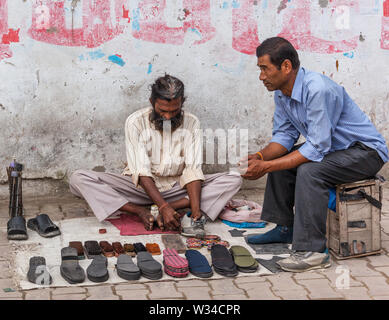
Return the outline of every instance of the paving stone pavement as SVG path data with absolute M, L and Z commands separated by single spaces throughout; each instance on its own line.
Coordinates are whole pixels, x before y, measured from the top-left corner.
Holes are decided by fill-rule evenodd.
M 217 279 L 205 279 L 182 281 L 169 280 L 145 283 L 140 284 L 135 281 L 113 285 L 104 284 L 91 287 L 48 288 L 31 290 L 18 290 L 12 280 L 7 257 L 10 252 L 5 230 L 8 219 L 8 201 L 0 201 L 0 222 L 3 229 L 0 232 L 0 300 L 137 300 L 169 299 L 190 300 L 198 299 L 211 300 L 305 300 L 313 299 L 322 300 L 336 299 L 371 300 L 389 300 L 389 186 L 385 185 L 381 220 L 383 253 L 379 255 L 339 261 L 332 258 L 332 265 L 329 269 L 298 273 L 280 273 L 266 276 Z M 52 220 L 60 220 L 94 215 L 86 203 L 68 193 L 59 197 L 51 198 L 43 197 L 23 200 L 26 213 L 26 217 L 33 216 L 39 212 L 49 212 Z M 241 198 L 262 203 L 264 190 L 260 189 L 241 190 L 234 198 Z M 4 288 L 11 288 L 13 292 L 4 292 Z

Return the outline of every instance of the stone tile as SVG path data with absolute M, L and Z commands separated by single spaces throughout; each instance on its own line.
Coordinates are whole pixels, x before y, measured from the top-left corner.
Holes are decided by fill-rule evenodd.
M 247 283 L 252 283 L 263 282 L 267 281 L 268 277 L 271 277 L 269 276 L 260 276 L 256 277 L 252 276 L 254 277 L 240 277 L 235 279 L 234 281 L 236 284 Z
M 389 278 L 389 267 L 376 267 L 375 270 L 382 273 L 387 277 Z
M 209 289 L 208 283 L 206 281 L 198 280 L 188 280 L 186 281 L 180 281 L 176 283 L 176 285 L 178 288 L 181 287 L 208 287 Z
M 316 271 L 310 271 L 306 272 L 296 273 L 293 274 L 293 278 L 296 280 L 300 280 L 317 279 L 325 279 L 325 278 L 324 274 L 320 273 Z
M 307 291 L 303 289 L 304 290 L 273 290 L 275 295 L 279 297 L 284 300 L 308 300 L 308 293 Z
M 118 291 L 115 293 L 123 299 L 121 300 L 147 300 L 148 298 L 149 290 L 127 290 L 123 291 Z
M 224 294 L 222 295 L 218 295 L 213 297 L 213 300 L 246 300 L 248 299 L 247 296 L 243 295 L 244 294 L 240 294 L 228 295 Z
M 10 255 L 12 254 L 12 250 L 10 245 L 8 244 L 6 245 L 0 245 L 0 261 L 9 261 L 10 259 Z
M 9 244 L 9 240 L 7 238 L 7 234 L 6 229 L 4 230 L 0 230 L 0 246 L 8 245 Z M 7 223 L 6 221 L 5 223 Z
M 364 286 L 362 282 L 356 280 L 352 277 L 350 269 L 346 266 L 340 266 L 336 269 L 331 272 L 325 274 L 326 278 L 329 280 L 330 284 L 331 287 L 336 288 L 338 284 L 336 283 L 339 282 L 341 286 L 346 285 L 343 281 L 347 281 L 349 287 L 359 287 Z M 348 279 L 345 278 L 348 277 Z
M 388 253 L 389 251 L 389 241 L 381 241 L 381 248 Z
M 68 219 L 73 218 L 77 218 L 84 217 L 86 216 L 86 212 L 84 208 L 72 208 L 74 209 L 69 209 L 65 211 L 63 211 L 64 216 Z
M 344 265 L 350 268 L 350 273 L 353 277 L 357 277 L 361 276 L 363 277 L 372 276 L 380 276 L 380 273 L 372 269 L 367 265 L 370 261 L 365 258 L 354 258 L 356 259 L 343 260 L 339 261 L 339 265 Z
M 48 202 L 50 203 L 42 203 L 39 207 L 39 212 L 41 213 L 45 213 L 49 215 L 51 217 L 52 214 L 61 212 L 61 211 L 60 207 L 58 203 L 52 203 Z
M 9 261 L 0 261 L 0 278 L 3 279 L 10 278 L 12 277 L 11 268 L 10 270 L 10 265 Z
M 74 287 L 53 288 L 52 294 L 53 296 L 57 295 L 74 294 L 86 293 L 86 289 L 87 288 L 74 286 Z
M 344 298 L 343 295 L 335 291 L 330 285 L 328 280 L 326 279 L 312 279 L 310 280 L 297 280 L 298 283 L 302 285 L 309 291 L 309 295 L 308 295 L 310 299 L 340 299 Z
M 50 300 L 51 294 L 50 296 L 51 290 L 46 288 L 44 289 L 37 289 L 33 290 L 25 291 L 25 300 Z
M 111 286 L 91 286 L 87 288 L 88 296 L 89 297 L 85 300 L 119 300 L 119 296 L 113 293 Z
M 119 291 L 134 290 L 147 290 L 147 287 L 143 284 L 137 283 L 131 284 L 133 283 L 129 284 L 125 283 L 127 284 L 119 284 L 115 285 L 115 291 Z
M 235 294 L 243 294 L 244 292 L 235 285 L 232 279 L 222 279 L 220 280 L 210 280 L 209 283 L 212 289 L 211 293 L 213 296 L 218 295 L 222 295 L 227 293 L 232 295 Z
M 244 290 L 250 299 L 261 300 L 280 300 L 281 298 L 276 296 L 271 289 L 271 284 L 268 281 L 264 282 L 242 283 L 238 284 L 238 287 Z
M 371 256 L 367 257 L 367 258 L 372 266 L 376 267 L 385 266 L 389 266 L 389 256 L 385 254 L 383 254 L 379 255 Z
M 386 278 L 382 276 L 378 276 L 376 277 L 357 277 L 357 281 L 358 280 L 364 283 L 368 289 L 368 294 L 371 296 L 381 296 L 389 295 L 389 285 Z
M 273 276 L 268 278 L 268 280 L 272 283 L 272 287 L 273 291 L 278 290 L 282 291 L 289 290 L 304 290 L 304 288 L 296 283 L 292 278 L 293 274 L 294 273 L 279 273 Z
M 177 298 L 183 298 L 183 294 L 180 292 L 178 292 L 174 285 L 174 282 L 151 282 L 153 283 L 148 283 L 148 286 L 151 292 L 149 295 L 150 299 Z
M 368 291 L 368 289 L 364 287 L 351 287 L 348 289 L 335 289 L 335 291 L 342 295 L 348 300 L 369 300 L 373 299 L 369 296 Z
M 87 296 L 85 295 L 87 294 L 66 294 L 62 295 L 56 295 L 52 297 L 52 300 L 85 300 Z
M 182 292 L 188 300 L 210 300 L 211 298 L 210 294 L 208 293 L 212 290 L 207 286 L 208 287 L 180 287 L 179 286 L 178 291 Z

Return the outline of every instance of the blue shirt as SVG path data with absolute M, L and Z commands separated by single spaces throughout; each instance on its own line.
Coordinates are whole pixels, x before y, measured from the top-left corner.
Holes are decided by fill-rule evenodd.
M 322 74 L 300 68 L 296 77 L 292 92 L 291 97 L 286 96 L 279 90 L 275 91 L 275 106 L 272 137 L 271 142 L 279 143 L 289 151 L 297 141 L 301 133 L 306 138 L 306 142 L 297 150 L 308 160 L 319 162 L 329 153 L 339 150 L 345 150 L 357 142 L 361 142 L 367 146 L 376 150 L 384 162 L 388 162 L 388 150 L 384 138 L 376 129 L 365 113 L 359 108 L 346 92 L 344 88 Z

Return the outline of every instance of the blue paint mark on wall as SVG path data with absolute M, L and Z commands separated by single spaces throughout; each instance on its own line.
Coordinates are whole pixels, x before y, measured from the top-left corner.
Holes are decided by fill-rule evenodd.
M 99 50 L 90 52 L 88 52 L 79 56 L 80 61 L 89 60 L 96 60 L 101 58 L 105 56 L 105 52 L 104 54 L 100 48 Z
M 147 74 L 150 74 L 152 71 L 152 64 L 150 63 L 149 62 Z
M 201 38 L 202 38 L 202 35 L 198 29 L 194 28 L 192 28 L 188 29 L 192 32 L 193 32 Z
M 268 0 L 263 0 L 262 4 L 262 8 L 265 9 L 267 9 L 268 5 Z
M 343 53 L 344 56 L 352 59 L 353 57 L 354 59 L 354 52 L 353 51 L 351 52 Z
M 240 7 L 240 3 L 236 0 L 233 0 L 232 5 L 233 8 L 239 8 Z
M 229 5 L 228 2 L 224 1 L 226 2 L 223 2 L 222 8 L 224 9 L 228 9 Z
M 109 60 L 114 63 L 119 65 L 120 66 L 124 66 L 125 64 L 125 63 L 122 59 L 122 58 L 117 55 L 112 55 L 108 57 Z
M 140 29 L 139 19 L 140 17 L 140 10 L 138 7 L 135 11 L 134 9 L 133 11 L 132 28 L 135 30 L 139 31 Z

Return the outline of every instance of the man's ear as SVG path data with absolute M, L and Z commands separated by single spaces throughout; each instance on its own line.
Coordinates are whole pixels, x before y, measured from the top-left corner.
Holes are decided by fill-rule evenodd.
M 281 68 L 286 74 L 290 74 L 288 73 L 292 72 L 293 68 L 291 61 L 289 59 L 285 59 L 282 64 L 281 67 Z

